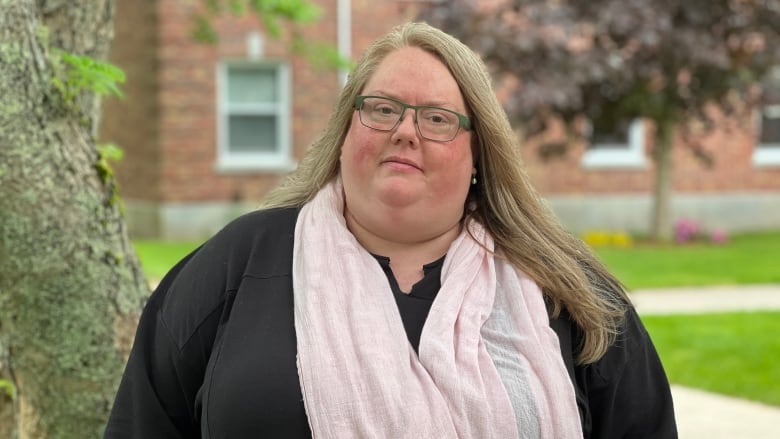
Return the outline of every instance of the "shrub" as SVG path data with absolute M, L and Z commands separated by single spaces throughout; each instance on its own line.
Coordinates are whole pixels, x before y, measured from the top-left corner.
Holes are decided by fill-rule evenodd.
M 728 240 L 728 234 L 724 229 L 714 228 L 708 231 L 703 228 L 700 224 L 693 220 L 688 218 L 679 218 L 675 224 L 675 240 L 678 244 L 682 244 L 694 242 L 708 242 L 715 244 L 725 244 Z

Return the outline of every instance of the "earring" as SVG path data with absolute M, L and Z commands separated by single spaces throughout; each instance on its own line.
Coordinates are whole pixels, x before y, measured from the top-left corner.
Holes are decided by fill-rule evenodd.
M 471 182 L 472 185 L 476 185 L 477 181 L 476 175 L 475 173 L 472 177 Z

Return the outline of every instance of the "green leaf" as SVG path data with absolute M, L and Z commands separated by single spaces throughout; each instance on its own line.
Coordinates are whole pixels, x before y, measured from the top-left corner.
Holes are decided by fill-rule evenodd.
M 217 14 L 221 12 L 221 4 L 220 0 L 203 0 L 203 2 L 207 10 L 208 11 L 213 14 Z
M 194 21 L 191 33 L 194 40 L 203 43 L 210 44 L 214 44 L 218 41 L 218 36 L 209 19 L 203 15 L 199 14 L 193 16 Z
M 244 1 L 240 0 L 230 0 L 228 6 L 231 13 L 235 15 L 243 15 L 246 10 L 246 5 Z
M 306 41 L 297 34 L 293 41 L 293 50 L 297 53 L 304 56 L 317 68 L 333 68 L 351 70 L 354 66 L 352 60 L 347 57 L 342 56 L 334 46 L 328 43 Z
M 16 398 L 16 389 L 14 385 L 9 381 L 5 379 L 0 379 L 0 390 L 4 390 L 9 396 L 12 400 Z
M 123 70 L 115 65 L 86 56 L 78 55 L 57 49 L 52 51 L 55 58 L 54 63 L 58 65 L 61 60 L 65 72 L 60 72 L 59 76 L 52 78 L 51 83 L 65 97 L 66 101 L 70 101 L 84 91 L 89 90 L 102 95 L 114 95 L 120 97 L 124 96 L 119 84 L 124 83 L 126 78 Z
M 113 143 L 97 144 L 96 146 L 101 157 L 107 160 L 114 161 L 118 161 L 122 159 L 124 155 L 123 151 L 120 147 Z
M 238 15 L 244 15 L 248 11 L 262 22 L 265 32 L 272 38 L 280 38 L 283 28 L 281 23 L 286 22 L 294 25 L 315 22 L 322 15 L 322 9 L 310 0 L 201 0 L 206 13 L 193 13 L 193 27 L 192 36 L 195 41 L 212 44 L 217 42 L 219 37 L 211 22 L 215 17 L 224 12 L 225 8 L 232 13 Z M 292 33 L 292 47 L 294 51 L 307 57 L 318 68 L 332 68 L 351 69 L 353 63 L 349 59 L 342 57 L 332 45 L 319 42 L 306 42 L 293 26 Z

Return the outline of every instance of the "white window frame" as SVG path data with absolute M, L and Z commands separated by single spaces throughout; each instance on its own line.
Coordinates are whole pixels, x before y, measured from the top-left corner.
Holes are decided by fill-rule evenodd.
M 582 159 L 582 166 L 586 168 L 643 168 L 647 166 L 648 162 L 645 153 L 645 123 L 640 119 L 635 119 L 630 124 L 628 130 L 628 136 L 626 143 L 616 144 L 598 144 L 600 148 L 587 148 Z
M 762 126 L 762 117 L 764 113 L 768 112 L 772 115 L 772 119 L 776 118 L 780 119 L 780 103 L 773 103 L 762 107 L 754 112 L 754 124 L 756 131 L 756 137 L 757 141 L 753 152 L 752 159 L 754 166 L 780 166 L 780 143 L 760 143 Z
M 217 161 L 216 166 L 218 171 L 276 171 L 287 172 L 295 167 L 291 151 L 291 113 L 290 78 L 289 66 L 285 63 L 260 61 L 224 61 L 217 64 Z M 276 115 L 277 140 L 278 144 L 276 150 L 272 152 L 237 152 L 229 150 L 228 140 L 228 117 L 233 114 L 262 115 Z M 228 88 L 228 69 L 233 67 L 244 68 L 257 67 L 275 69 L 277 74 L 277 93 L 280 99 L 275 103 L 229 103 L 227 98 Z

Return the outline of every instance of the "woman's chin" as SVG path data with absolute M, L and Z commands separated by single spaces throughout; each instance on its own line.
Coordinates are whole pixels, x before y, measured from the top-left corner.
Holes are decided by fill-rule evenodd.
M 422 189 L 419 184 L 413 184 L 408 182 L 399 184 L 396 182 L 392 184 L 385 184 L 377 189 L 376 194 L 379 201 L 386 205 L 396 207 L 406 207 L 414 204 L 423 198 Z

